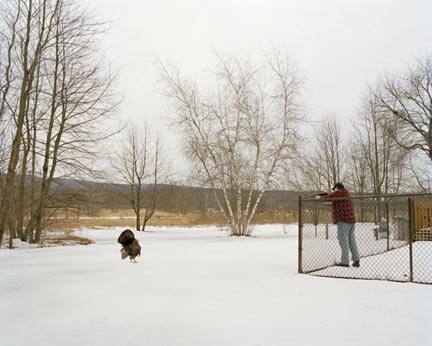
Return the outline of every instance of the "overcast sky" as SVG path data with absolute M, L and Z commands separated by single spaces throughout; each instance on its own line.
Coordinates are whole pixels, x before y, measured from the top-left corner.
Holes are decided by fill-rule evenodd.
M 372 82 L 385 71 L 398 71 L 418 57 L 432 51 L 432 0 L 242 0 L 91 0 L 90 7 L 103 19 L 117 18 L 104 43 L 108 57 L 120 73 L 119 89 L 125 96 L 120 112 L 121 118 L 139 121 L 145 119 L 165 133 L 168 131 L 161 120 L 169 110 L 165 101 L 160 95 L 155 66 L 155 55 L 164 60 L 173 60 L 179 63 L 187 74 L 195 75 L 214 65 L 213 50 L 238 54 L 248 57 L 258 57 L 265 48 L 271 45 L 283 46 L 298 63 L 307 80 L 304 96 L 310 119 L 318 119 L 326 113 L 336 113 L 343 122 L 354 114 L 366 85 Z

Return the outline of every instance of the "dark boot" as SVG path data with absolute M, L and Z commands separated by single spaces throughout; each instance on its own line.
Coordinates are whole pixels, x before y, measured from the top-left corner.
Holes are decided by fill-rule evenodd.
M 336 266 L 343 267 L 349 267 L 349 264 L 337 263 L 339 264 L 334 265 Z
M 353 262 L 353 267 L 360 267 L 360 261 L 358 260 Z

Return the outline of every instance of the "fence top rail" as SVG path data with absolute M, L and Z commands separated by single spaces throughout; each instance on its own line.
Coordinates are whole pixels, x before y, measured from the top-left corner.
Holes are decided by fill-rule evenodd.
M 308 202 L 328 202 L 344 200 L 356 200 L 373 199 L 377 199 L 390 198 L 388 199 L 403 197 L 432 197 L 432 193 L 406 193 L 404 194 L 393 194 L 371 195 L 365 195 L 361 196 L 357 195 L 352 195 L 349 197 L 342 197 L 327 199 L 318 199 L 314 198 L 319 194 L 315 194 L 311 196 L 305 197 L 300 196 L 301 201 Z

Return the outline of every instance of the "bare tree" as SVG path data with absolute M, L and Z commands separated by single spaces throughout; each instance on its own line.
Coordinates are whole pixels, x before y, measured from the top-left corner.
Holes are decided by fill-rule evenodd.
M 344 175 L 345 162 L 346 158 L 343 148 L 343 142 L 341 134 L 341 130 L 336 119 L 336 114 L 331 116 L 327 116 L 321 127 L 314 133 L 318 144 L 316 154 L 320 155 L 316 158 L 324 165 L 323 170 L 325 173 L 325 179 L 329 190 L 337 182 L 343 181 Z
M 376 196 L 381 196 L 382 194 L 397 193 L 401 187 L 402 180 L 406 172 L 406 165 L 407 155 L 406 151 L 397 145 L 395 139 L 395 132 L 398 126 L 388 117 L 387 110 L 380 107 L 379 98 L 379 90 L 369 87 L 359 110 L 358 120 L 354 122 L 354 141 L 356 149 L 356 154 L 352 156 L 351 168 L 352 176 L 357 184 L 357 188 L 362 191 L 367 181 L 370 181 L 371 192 Z M 381 197 L 377 197 L 375 201 L 374 207 L 375 223 L 381 219 L 383 209 L 381 201 Z M 365 163 L 367 166 L 367 177 L 365 170 Z
M 160 181 L 167 178 L 169 173 L 169 162 L 162 153 L 159 135 L 152 136 L 146 125 L 143 130 L 138 130 L 135 126 L 131 126 L 128 130 L 126 139 L 120 151 L 116 153 L 113 165 L 116 170 L 120 175 L 123 182 L 126 183 L 129 189 L 128 200 L 131 204 L 136 217 L 136 230 L 140 230 L 144 231 L 148 221 L 152 218 L 157 206 L 157 189 Z M 144 215 L 141 214 L 144 209 Z
M 418 59 L 416 65 L 407 69 L 402 75 L 386 75 L 381 82 L 382 93 L 379 98 L 380 106 L 386 110 L 393 122 L 398 123 L 398 130 L 394 133 L 394 137 L 399 145 L 408 150 L 419 150 L 423 152 L 432 160 L 432 56 L 428 55 L 422 59 Z
M 409 189 L 412 190 L 414 186 L 418 186 L 420 192 L 426 193 L 430 193 L 432 190 L 432 163 L 426 156 L 422 155 L 411 155 L 409 162 L 409 171 L 411 175 L 412 179 L 409 183 Z
M 321 163 L 317 161 L 310 149 L 312 146 L 312 140 L 305 140 L 298 153 L 291 159 L 287 161 L 284 166 L 286 184 L 288 189 L 294 189 L 300 191 L 322 191 L 328 189 L 328 185 L 324 178 L 324 172 L 321 171 L 322 167 Z
M 8 19 L 1 36 L 7 43 L 7 54 L 1 54 L 1 64 L 11 67 L 3 70 L 7 77 L 5 87 L 1 86 L 2 117 L 10 118 L 8 130 L 13 140 L 5 146 L 9 149 L 5 160 L 7 168 L 2 187 L 0 222 L 0 241 L 6 231 L 10 233 L 10 242 L 17 234 L 22 240 L 39 241 L 44 223 L 51 214 L 44 211 L 49 207 L 52 181 L 60 174 L 69 174 L 74 171 L 89 171 L 88 163 L 97 150 L 97 143 L 111 135 L 104 123 L 111 115 L 117 103 L 114 94 L 114 76 L 97 52 L 96 38 L 106 29 L 104 23 L 97 22 L 78 2 L 62 0 L 17 0 L 9 2 L 9 6 L 2 8 L 0 13 Z
M 347 161 L 347 175 L 349 183 L 352 187 L 355 194 L 361 196 L 365 195 L 366 193 L 370 192 L 370 175 L 368 163 L 368 154 L 364 151 L 365 149 L 364 145 L 358 140 L 360 139 L 354 137 L 349 144 L 349 155 Z
M 213 91 L 206 92 L 204 87 L 184 79 L 177 68 L 169 68 L 161 63 L 160 65 L 168 96 L 173 100 L 177 123 L 183 130 L 187 155 L 194 163 L 194 171 L 202 184 L 212 188 L 221 211 L 233 235 L 250 235 L 252 231 L 252 220 L 264 192 L 276 182 L 284 161 L 289 158 L 297 143 L 296 126 L 301 117 L 298 99 L 300 88 L 300 79 L 291 61 L 286 54 L 276 51 L 266 57 L 265 62 L 259 65 L 233 57 L 224 57 L 217 54 L 217 66 L 214 72 L 215 81 Z
M 347 157 L 340 129 L 336 119 L 336 115 L 327 115 L 319 125 L 314 128 L 313 135 L 313 139 L 305 140 L 300 150 L 296 155 L 294 159 L 287 164 L 287 177 L 290 186 L 302 191 L 318 191 L 329 190 L 333 187 L 335 183 L 344 180 L 345 176 L 346 162 Z
M 343 180 L 344 176 L 345 156 L 343 148 L 343 144 L 340 127 L 338 125 L 335 114 L 331 115 L 327 115 L 323 122 L 314 131 L 314 138 L 312 146 L 312 158 L 316 175 L 319 175 L 319 180 L 321 184 L 324 184 L 326 190 L 330 190 L 334 185 L 334 184 Z
M 356 196 L 363 196 L 371 192 L 371 175 L 368 160 L 368 156 L 365 151 L 365 147 L 358 136 L 353 135 L 348 145 L 348 154 L 346 170 L 347 168 L 347 182 Z M 362 222 L 366 219 L 366 213 L 367 207 L 363 203 L 359 203 L 359 221 Z
M 34 240 L 39 241 L 43 225 L 44 213 L 51 186 L 58 167 L 65 169 L 84 172 L 88 171 L 88 160 L 95 157 L 95 151 L 96 143 L 113 135 L 114 131 L 107 131 L 103 124 L 111 115 L 117 104 L 114 93 L 114 87 L 115 75 L 111 73 L 109 67 L 95 56 L 95 40 L 104 30 L 104 23 L 94 21 L 88 13 L 78 4 L 62 2 L 55 19 L 55 33 L 52 50 L 53 58 L 51 64 L 47 65 L 47 72 L 50 87 L 48 92 L 49 102 L 49 108 L 42 151 L 42 174 L 37 206 L 31 220 L 35 227 Z
M 398 192 L 400 185 L 400 181 L 406 155 L 404 151 L 399 149 L 394 139 L 394 134 L 397 128 L 395 123 L 388 118 L 386 111 L 381 108 L 379 104 L 378 94 L 376 89 L 369 88 L 359 111 L 359 119 L 355 126 L 356 139 L 360 145 L 359 152 L 366 160 L 368 166 L 371 179 L 372 190 L 375 195 L 392 192 Z
M 0 244 L 7 226 L 11 221 L 9 218 L 12 214 L 10 209 L 13 189 L 15 181 L 16 168 L 18 164 L 22 140 L 25 117 L 28 110 L 30 95 L 34 85 L 34 79 L 38 65 L 40 64 L 42 55 L 47 48 L 50 36 L 52 33 L 54 17 L 58 9 L 58 1 L 53 4 L 47 1 L 24 1 L 18 0 L 9 8 L 2 9 L 4 14 L 12 13 L 12 17 L 16 19 L 6 29 L 6 36 L 10 46 L 15 45 L 19 51 L 18 56 L 14 56 L 21 62 L 17 66 L 14 77 L 17 79 L 17 90 L 16 105 L 14 108 L 12 100 L 7 100 L 8 95 L 3 93 L 1 113 L 5 112 L 3 104 L 7 104 L 15 123 L 8 159 L 7 169 L 5 181 L 3 187 L 0 211 Z M 14 59 L 8 55 L 8 64 Z M 11 239 L 13 236 L 13 230 L 11 230 Z M 8 52 L 10 53 L 14 50 L 13 48 Z

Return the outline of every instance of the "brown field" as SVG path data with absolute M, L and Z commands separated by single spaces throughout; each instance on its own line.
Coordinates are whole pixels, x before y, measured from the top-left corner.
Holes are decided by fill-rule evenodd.
M 56 247 L 60 246 L 83 245 L 88 245 L 93 243 L 93 241 L 89 239 L 75 235 L 73 230 L 64 228 L 55 230 L 53 229 L 47 229 L 42 232 L 41 241 L 40 239 L 39 243 L 33 244 L 34 247 Z M 9 237 L 5 237 L 2 242 L 1 247 L 5 248 L 9 247 Z M 16 248 L 16 244 L 12 244 L 12 248 Z
M 104 227 L 127 226 L 131 227 L 135 226 L 135 215 L 128 210 L 103 210 L 92 215 L 81 215 L 76 212 L 72 213 L 63 212 L 58 214 L 47 223 L 47 229 L 71 229 L 81 227 Z M 150 226 L 186 226 L 209 225 L 223 225 L 223 218 L 219 212 L 209 212 L 205 213 L 199 212 L 177 213 L 171 213 L 158 211 L 147 224 Z M 277 223 L 293 223 L 297 222 L 297 213 L 277 211 L 275 212 L 269 212 L 257 213 L 254 218 L 254 223 L 258 224 Z
M 80 245 L 87 245 L 94 242 L 88 239 L 74 235 L 73 230 L 80 227 L 92 228 L 93 227 L 113 227 L 117 226 L 128 227 L 135 227 L 135 216 L 128 210 L 102 210 L 96 213 L 90 215 L 74 210 L 73 212 L 69 211 L 63 211 L 59 212 L 47 222 L 45 229 L 42 234 L 42 238 L 38 246 L 42 247 Z M 148 224 L 152 226 L 182 226 L 186 227 L 202 225 L 223 225 L 223 219 L 220 213 L 214 211 L 205 213 L 200 212 L 178 213 L 171 213 L 158 211 L 153 217 Z M 277 211 L 273 212 L 262 212 L 255 215 L 253 222 L 255 224 L 284 223 L 296 223 L 298 216 L 297 212 L 290 212 Z M 3 239 L 2 247 L 8 247 L 8 239 Z
M 49 231 L 45 233 L 42 239 L 42 246 L 56 246 L 79 245 L 88 245 L 94 242 L 92 240 L 74 235 L 71 230 L 63 230 L 59 232 L 49 232 Z

